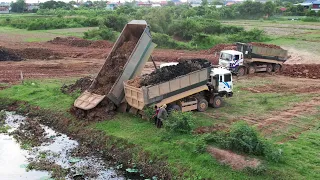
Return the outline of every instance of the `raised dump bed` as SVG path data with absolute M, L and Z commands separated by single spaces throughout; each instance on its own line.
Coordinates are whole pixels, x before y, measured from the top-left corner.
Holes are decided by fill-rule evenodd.
M 164 104 L 168 104 L 197 93 L 208 89 L 207 83 L 210 76 L 211 67 L 207 67 L 197 71 L 195 71 L 185 75 L 177 77 L 176 78 L 166 82 L 154 85 L 148 86 L 144 86 L 140 88 L 135 87 L 130 85 L 126 82 L 124 82 L 125 98 L 128 104 L 136 109 L 143 110 L 144 107 L 152 104 L 156 104 L 160 106 Z
M 89 89 L 79 96 L 74 102 L 74 106 L 84 110 L 88 110 L 93 108 L 99 104 L 106 96 L 115 104 L 118 105 L 122 102 L 124 98 L 124 94 L 123 81 L 131 79 L 140 74 L 151 54 L 156 45 L 157 44 L 152 43 L 152 40 L 149 28 L 145 20 L 133 20 L 126 25 L 120 35 L 113 47 L 104 64 L 100 70 L 97 76 L 91 85 Z M 130 42 L 136 43 L 133 49 L 131 46 Z M 122 58 L 121 62 L 116 60 L 116 58 Z M 127 61 L 123 64 L 123 58 Z M 117 73 L 117 76 L 113 75 Z M 120 49 L 122 51 L 119 53 Z M 113 72 L 116 73 L 109 74 Z

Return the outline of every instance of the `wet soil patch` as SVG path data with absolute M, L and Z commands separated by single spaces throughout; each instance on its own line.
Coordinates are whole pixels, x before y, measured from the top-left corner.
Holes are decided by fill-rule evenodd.
M 27 145 L 32 147 L 41 145 L 44 142 L 48 141 L 47 137 L 46 139 L 45 136 L 45 132 L 43 128 L 42 128 L 37 120 L 33 118 L 27 118 L 18 128 L 18 129 L 10 133 L 20 144 Z
M 150 74 L 145 75 L 128 81 L 128 84 L 140 88 L 138 87 L 153 85 L 168 81 L 173 79 L 179 76 L 185 75 L 191 72 L 212 66 L 210 62 L 204 59 L 191 59 L 193 60 L 182 61 L 177 64 L 178 65 L 168 66 L 164 67 L 158 70 L 156 70 Z
M 93 78 L 91 76 L 88 76 L 81 78 L 77 80 L 74 84 L 66 85 L 65 84 L 61 87 L 60 91 L 66 94 L 71 94 L 75 92 L 79 92 L 82 93 L 89 88 L 93 81 Z

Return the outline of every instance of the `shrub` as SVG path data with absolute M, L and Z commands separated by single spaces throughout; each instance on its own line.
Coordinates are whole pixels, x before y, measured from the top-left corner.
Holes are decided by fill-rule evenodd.
M 108 15 L 104 21 L 104 23 L 103 23 L 106 27 L 111 28 L 116 31 L 117 31 L 121 32 L 124 27 L 127 23 L 128 21 L 125 17 L 121 15 L 117 15 L 111 14 L 112 15 Z
M 203 34 L 198 34 L 193 37 L 191 42 L 190 42 L 192 46 L 196 46 L 199 49 L 207 49 L 212 47 L 217 44 L 224 43 L 228 40 L 223 36 L 218 36 Z
M 260 156 L 264 156 L 268 161 L 278 162 L 282 160 L 283 156 L 282 149 L 278 146 L 260 137 L 256 129 L 250 126 L 245 122 L 241 121 L 233 124 L 229 131 L 225 132 L 215 132 L 207 136 L 203 139 L 208 143 L 213 143 L 223 148 L 229 149 L 240 152 L 248 154 Z
M 320 18 L 318 17 L 305 17 L 307 18 L 303 18 L 302 21 L 307 22 L 320 22 Z M 319 11 L 318 14 L 320 14 Z
M 255 29 L 254 29 L 247 31 L 243 31 L 239 33 L 231 35 L 228 39 L 233 42 L 245 42 L 243 43 L 252 42 L 261 42 L 269 40 L 269 38 L 265 33 L 263 30 Z
M 185 40 L 191 40 L 193 36 L 202 31 L 202 25 L 198 22 L 194 20 L 190 19 L 185 19 L 185 20 L 174 22 L 169 28 L 169 35 L 175 35 Z
M 167 119 L 164 122 L 165 129 L 170 132 L 180 133 L 184 133 L 186 134 L 191 132 L 194 118 L 193 117 L 191 112 L 186 112 L 175 111 L 171 112 Z
M 84 37 L 82 37 L 86 39 L 99 40 L 106 40 L 115 41 L 117 37 L 116 33 L 110 28 L 100 27 L 101 28 L 97 29 L 90 30 L 84 33 Z
M 261 155 L 263 154 L 263 143 L 258 136 L 258 134 L 256 130 L 248 125 L 246 122 L 241 121 L 237 123 L 236 123 L 231 127 L 230 132 L 230 137 L 229 135 L 230 141 L 230 146 L 229 146 L 231 149 L 246 153 L 248 154 Z
M 191 49 L 191 47 L 189 47 L 187 43 L 181 42 L 179 42 L 171 38 L 169 35 L 160 33 L 152 33 L 152 38 L 153 42 L 157 44 L 159 48 L 160 47 L 163 48 L 180 49 Z

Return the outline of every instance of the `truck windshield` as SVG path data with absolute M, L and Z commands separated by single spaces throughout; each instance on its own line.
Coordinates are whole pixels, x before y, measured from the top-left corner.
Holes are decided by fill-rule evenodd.
M 221 53 L 220 58 L 220 59 L 230 61 L 232 60 L 232 55 L 230 54 L 225 53 Z

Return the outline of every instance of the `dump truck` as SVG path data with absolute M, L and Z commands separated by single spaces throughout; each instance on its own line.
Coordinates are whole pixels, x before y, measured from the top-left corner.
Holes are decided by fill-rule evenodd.
M 90 87 L 75 100 L 74 105 L 76 107 L 85 110 L 89 110 L 95 107 L 106 97 L 112 101 L 115 105 L 119 106 L 123 102 L 124 98 L 124 92 L 123 81 L 134 78 L 135 76 L 140 75 L 145 64 L 148 60 L 153 50 L 157 46 L 152 41 L 150 30 L 148 26 L 146 21 L 142 20 L 134 20 L 126 24 L 119 37 L 114 45 L 105 62 Z M 103 92 L 99 94 L 91 92 L 90 89 L 93 89 L 97 85 L 98 79 L 106 73 L 106 67 L 108 63 L 115 55 L 116 50 L 120 47 L 126 42 L 131 39 L 138 39 L 138 40 L 130 55 L 120 74 L 114 83 L 111 89 L 107 92 Z
M 236 43 L 237 50 L 224 50 L 220 52 L 219 65 L 226 68 L 236 75 L 242 76 L 246 74 L 252 74 L 256 72 L 277 72 L 281 70 L 282 64 L 288 59 L 288 54 L 287 50 L 281 49 L 280 48 L 264 47 L 249 44 L 241 43 Z
M 208 67 L 195 71 L 191 72 L 185 75 L 177 77 L 171 80 L 161 83 L 155 85 L 143 86 L 139 88 L 129 85 L 127 80 L 124 82 L 125 98 L 128 104 L 132 107 L 138 110 L 143 110 L 144 108 L 154 104 L 159 107 L 165 104 L 167 105 L 169 111 L 174 110 L 183 111 L 181 112 L 196 110 L 203 112 L 208 108 L 208 105 L 218 108 L 223 104 L 222 97 L 231 97 L 233 94 L 232 89 L 233 85 L 232 80 L 232 75 L 230 71 L 224 68 L 218 68 Z

